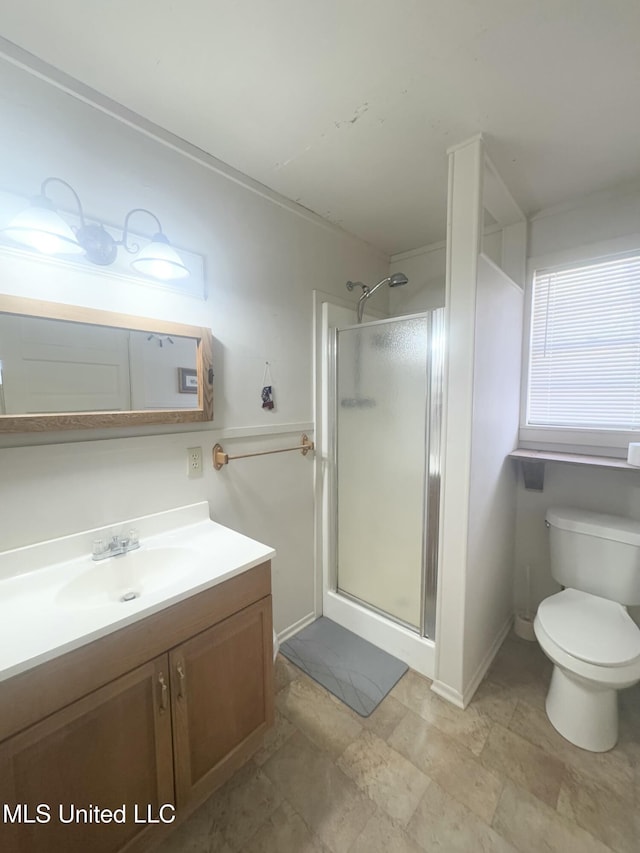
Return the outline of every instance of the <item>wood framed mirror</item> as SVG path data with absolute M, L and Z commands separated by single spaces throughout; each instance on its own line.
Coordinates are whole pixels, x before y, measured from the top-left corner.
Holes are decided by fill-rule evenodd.
M 213 420 L 212 367 L 212 335 L 210 329 L 105 311 L 0 294 L 0 434 L 6 433 L 202 422 Z

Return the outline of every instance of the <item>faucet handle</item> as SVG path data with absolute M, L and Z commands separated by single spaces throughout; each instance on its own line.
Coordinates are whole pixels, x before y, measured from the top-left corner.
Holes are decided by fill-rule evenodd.
M 137 528 L 131 528 L 128 532 L 127 537 L 128 535 L 128 543 L 130 547 L 137 547 L 139 544 L 139 534 Z
M 93 541 L 92 552 L 92 556 L 95 557 L 101 556 L 109 550 L 109 545 L 104 538 L 98 538 Z

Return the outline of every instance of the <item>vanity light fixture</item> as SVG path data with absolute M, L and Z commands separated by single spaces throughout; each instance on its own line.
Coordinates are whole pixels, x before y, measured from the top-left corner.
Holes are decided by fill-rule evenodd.
M 83 253 L 91 263 L 107 267 L 115 262 L 120 244 L 128 252 L 137 256 L 131 261 L 132 269 L 154 279 L 167 280 L 186 278 L 190 274 L 177 251 L 172 247 L 162 230 L 161 224 L 157 216 L 146 208 L 134 208 L 126 214 L 121 240 L 115 240 L 101 224 L 87 223 L 79 196 L 69 183 L 57 177 L 48 177 L 42 182 L 40 195 L 33 198 L 29 207 L 19 213 L 1 233 L 13 241 L 50 255 L 75 255 Z M 75 230 L 60 216 L 51 200 L 46 194 L 46 187 L 53 182 L 61 183 L 73 194 L 77 207 L 77 214 L 80 224 Z M 129 245 L 129 219 L 135 213 L 146 213 L 155 220 L 157 231 L 148 245 L 141 249 L 138 243 L 133 242 Z

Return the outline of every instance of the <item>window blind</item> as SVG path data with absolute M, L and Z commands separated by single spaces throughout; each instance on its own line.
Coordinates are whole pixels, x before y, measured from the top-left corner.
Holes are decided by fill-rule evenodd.
M 568 269 L 546 270 L 535 274 L 533 290 L 527 414 L 528 425 L 601 429 L 626 431 L 640 429 L 640 254 Z

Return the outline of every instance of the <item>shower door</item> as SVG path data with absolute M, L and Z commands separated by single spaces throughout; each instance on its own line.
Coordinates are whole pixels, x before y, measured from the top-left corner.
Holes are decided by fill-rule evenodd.
M 441 339 L 442 311 L 421 315 L 369 323 L 336 331 L 336 398 L 335 441 L 337 522 L 336 539 L 336 591 L 423 635 L 434 637 L 439 487 L 439 432 L 441 381 L 441 361 L 438 344 Z

